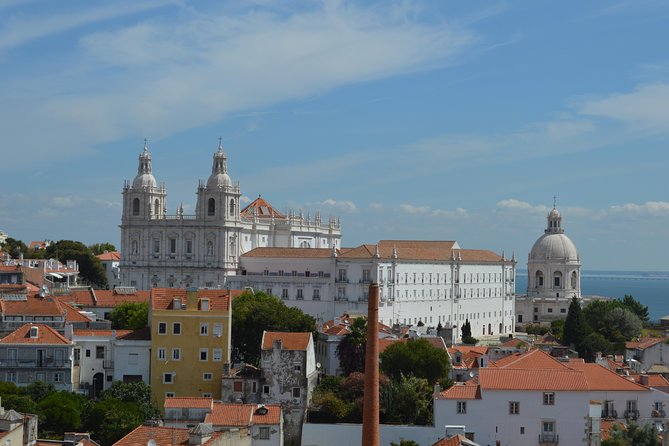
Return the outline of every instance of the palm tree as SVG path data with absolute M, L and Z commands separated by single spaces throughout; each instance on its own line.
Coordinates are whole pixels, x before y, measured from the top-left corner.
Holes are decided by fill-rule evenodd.
M 366 319 L 362 317 L 358 317 L 353 320 L 349 327 L 350 332 L 344 336 L 337 349 L 337 353 L 343 373 L 347 376 L 354 372 L 364 372 L 365 354 L 366 349 L 367 323 Z

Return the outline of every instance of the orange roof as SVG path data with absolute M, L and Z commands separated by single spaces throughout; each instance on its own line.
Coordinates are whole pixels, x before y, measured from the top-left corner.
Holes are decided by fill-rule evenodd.
M 274 332 L 264 331 L 262 341 L 262 350 L 273 350 L 273 345 L 275 340 L 281 340 L 282 350 L 298 350 L 305 351 L 308 347 L 312 334 L 309 332 L 291 333 L 287 332 Z
M 554 369 L 526 369 L 504 368 L 481 368 L 479 371 L 479 380 L 481 388 L 487 390 L 533 390 L 556 391 L 584 391 L 589 390 L 583 373 L 579 371 L 566 368 L 564 370 Z
M 55 330 L 47 325 L 41 324 L 25 324 L 0 340 L 0 344 L 35 344 L 58 345 L 71 345 L 70 341 L 61 335 Z M 30 327 L 38 327 L 37 338 L 30 338 Z
M 573 363 L 569 366 L 575 370 L 582 371 L 585 375 L 589 390 L 598 391 L 633 391 L 648 390 L 646 387 L 619 375 L 612 371 L 598 364 L 592 363 Z
M 0 271 L 5 272 L 14 272 L 18 273 L 22 271 L 19 265 L 8 265 L 0 264 Z
M 511 338 L 506 341 L 502 343 L 498 346 L 496 347 L 513 348 L 517 348 L 525 346 L 525 347 L 529 346 L 528 342 L 521 340 L 523 339 L 515 338 Z
M 332 256 L 332 249 L 326 248 L 290 248 L 259 247 L 241 255 L 244 257 L 256 257 L 279 258 L 328 258 Z
M 382 339 L 379 339 L 379 346 L 378 351 L 379 349 L 379 354 L 383 353 L 389 346 L 397 342 L 404 343 L 408 342 L 408 339 L 404 338 L 400 339 L 386 338 Z
M 65 321 L 70 323 L 75 322 L 82 322 L 87 324 L 91 322 L 91 319 L 84 315 L 77 309 L 66 303 L 61 303 L 62 307 L 66 313 Z
M 28 246 L 29 249 L 34 249 L 32 250 L 41 249 L 46 249 L 48 242 L 46 241 L 31 241 Z
M 622 430 L 626 430 L 626 425 L 622 422 L 617 421 L 613 420 L 608 420 L 602 419 L 600 422 L 600 431 L 601 435 L 600 440 L 604 441 L 610 439 L 614 427 L 617 426 Z
M 211 409 L 213 405 L 213 398 L 201 397 L 166 397 L 164 404 L 164 408 L 190 408 L 207 409 Z
M 26 301 L 10 301 L 0 300 L 0 309 L 4 315 L 23 315 L 56 316 L 64 316 L 64 310 L 58 301 L 51 297 L 41 298 L 36 295 L 28 295 Z
M 253 424 L 266 425 L 279 424 L 281 420 L 281 407 L 277 404 L 264 405 L 246 404 L 218 403 L 214 403 L 212 411 L 206 416 L 205 423 L 211 423 L 215 426 L 236 427 L 240 427 L 249 426 Z M 255 412 L 262 407 L 267 408 L 267 413 L 263 415 Z
M 440 399 L 470 400 L 477 399 L 481 399 L 480 387 L 478 384 L 478 378 L 476 377 L 471 380 L 466 382 L 457 382 L 449 388 L 441 392 L 439 396 Z
M 655 388 L 660 387 L 669 387 L 669 381 L 660 374 L 651 374 L 647 376 L 647 386 Z M 636 382 L 640 383 L 641 375 L 633 375 Z
M 150 298 L 152 309 L 157 310 L 166 310 L 171 309 L 175 298 L 179 298 L 184 305 L 186 302 L 186 289 L 182 288 L 153 288 L 151 291 L 151 298 Z M 230 299 L 243 294 L 243 290 L 228 290 L 206 289 L 198 289 L 197 294 L 199 299 L 205 298 L 209 299 L 210 309 L 218 311 L 230 310 Z
M 468 440 L 467 440 L 465 436 L 458 434 L 448 438 L 442 438 L 431 446 L 457 446 L 468 445 L 473 444 Z
M 140 425 L 114 444 L 114 446 L 146 446 L 150 439 L 155 440 L 156 444 L 160 446 L 185 446 L 189 444 L 188 439 L 188 429 L 184 428 L 177 428 L 150 426 Z M 206 446 L 213 443 L 223 434 L 220 432 L 214 432 L 211 438 L 203 444 Z
M 259 197 L 247 205 L 240 213 L 242 217 L 251 218 L 255 217 L 260 218 L 285 218 L 285 215 L 282 214 L 274 209 L 267 201 L 260 197 Z
M 95 256 L 101 261 L 120 261 L 121 257 L 120 252 L 116 251 L 111 251 L 113 252 L 106 252 L 102 254 Z
M 491 367 L 503 368 L 524 369 L 568 369 L 570 368 L 566 365 L 542 350 L 538 349 L 533 349 L 524 353 L 511 355 L 494 362 Z
M 647 348 L 651 347 L 669 338 L 643 338 L 636 341 L 630 341 L 626 342 L 626 349 L 639 349 L 643 350 Z
M 78 330 L 73 330 L 74 336 L 91 337 L 112 337 L 113 334 L 116 338 L 120 338 L 132 332 L 132 330 L 118 330 L 96 329 L 80 329 Z
M 122 303 L 127 301 L 139 303 L 148 302 L 150 293 L 149 291 L 142 290 L 138 290 L 133 294 L 119 294 L 114 290 L 102 290 L 80 289 L 78 290 L 73 290 L 69 293 L 58 297 L 61 302 L 66 302 L 74 305 L 95 307 L 114 308 Z
M 485 250 L 472 250 L 460 249 L 455 241 L 427 241 L 405 240 L 379 240 L 378 245 L 371 244 L 361 245 L 357 247 L 348 249 L 341 249 L 340 258 L 371 258 L 375 255 L 377 246 L 378 246 L 379 257 L 383 259 L 393 259 L 393 250 L 397 255 L 397 259 L 412 260 L 423 260 L 448 261 L 454 258 L 459 258 L 464 262 L 498 262 L 502 260 L 502 257 L 495 253 Z

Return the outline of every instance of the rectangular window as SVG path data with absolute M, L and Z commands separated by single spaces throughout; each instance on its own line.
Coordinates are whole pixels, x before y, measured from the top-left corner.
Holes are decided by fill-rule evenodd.
M 206 349 L 200 349 L 199 352 L 199 360 L 202 361 L 207 361 L 208 359 L 208 349 L 204 348 Z
M 370 270 L 368 269 L 363 269 L 362 272 L 362 279 L 363 283 L 365 283 L 370 282 L 371 278 Z
M 243 391 L 243 382 L 241 381 L 234 381 L 233 384 L 233 391 L 239 393 Z
M 222 349 L 218 348 L 214 348 L 212 352 L 212 360 L 216 362 L 220 362 L 222 359 Z
M 186 254 L 192 254 L 193 252 L 193 241 L 191 240 L 187 240 L 186 243 Z
M 170 249 L 170 253 L 174 254 L 175 252 L 176 254 L 176 239 L 171 238 L 170 240 L 169 238 Z
M 172 351 L 172 359 L 176 361 L 179 361 L 181 358 L 181 349 L 179 348 L 173 348 Z
M 203 380 L 206 381 L 212 381 L 213 379 L 213 373 L 209 372 L 205 372 L 204 374 L 203 372 Z
M 302 288 L 298 288 L 297 291 L 296 299 L 299 300 L 303 300 L 303 290 Z
M 221 337 L 222 336 L 223 328 L 223 324 L 221 323 L 214 323 L 213 326 L 213 335 L 217 337 Z
M 11 382 L 16 383 L 17 381 L 17 376 L 16 372 L 7 372 L 6 374 L 6 378 L 7 382 Z
M 509 414 L 511 414 L 515 415 L 519 414 L 519 409 L 520 403 L 516 401 L 512 401 L 510 402 L 509 403 Z
M 175 393 L 173 392 L 165 392 L 165 397 L 167 398 L 171 398 L 175 397 Z
M 91 351 L 90 349 L 86 349 L 85 354 L 86 357 L 91 357 Z
M 301 371 L 301 365 L 299 364 L 295 364 L 294 367 L 294 371 Z
M 264 394 L 268 395 L 270 392 L 270 386 L 268 385 L 263 385 L 263 394 Z
M 96 346 L 96 359 L 104 359 L 104 346 Z
M 466 401 L 458 401 L 457 404 L 457 413 L 460 414 L 466 414 L 467 405 Z
M 262 440 L 269 440 L 270 438 L 270 428 L 265 426 L 261 426 L 259 429 L 259 439 Z
M 158 348 L 157 351 L 157 356 L 158 360 L 165 360 L 166 358 L 166 349 L 164 348 Z
M 166 384 L 172 384 L 173 382 L 173 373 L 171 372 L 164 372 L 163 375 L 163 383 Z
M 314 290 L 313 288 L 313 292 L 312 299 L 315 300 L 320 300 L 320 289 L 316 288 Z
M 295 398 L 300 398 L 301 392 L 301 388 L 297 387 L 293 387 L 292 390 L 292 397 Z
M 61 372 L 55 372 L 53 376 L 53 380 L 56 384 L 57 383 L 63 382 L 63 373 Z
M 554 405 L 555 403 L 555 393 L 553 392 L 544 392 L 543 395 L 543 405 Z
M 282 296 L 281 294 L 282 299 L 287 300 L 288 298 L 288 290 L 287 288 L 283 288 L 282 291 Z
M 209 324 L 207 323 L 200 323 L 200 335 L 203 336 L 207 336 L 208 334 Z
M 168 325 L 164 322 L 159 322 L 158 325 L 158 334 L 166 334 L 166 325 Z
M 173 323 L 173 334 L 176 335 L 180 335 L 181 333 L 181 323 L 177 322 Z

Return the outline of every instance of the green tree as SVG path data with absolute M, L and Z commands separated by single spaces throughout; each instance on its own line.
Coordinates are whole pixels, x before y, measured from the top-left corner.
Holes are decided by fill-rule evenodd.
M 148 302 L 136 302 L 126 301 L 117 306 L 110 314 L 110 319 L 112 322 L 112 328 L 117 329 L 122 329 L 137 330 L 148 326 Z
M 336 350 L 340 362 L 340 366 L 346 376 L 354 372 L 364 372 L 367 335 L 367 323 L 366 318 L 360 317 L 354 319 L 350 326 L 350 332 L 346 334 L 340 342 Z
M 12 409 L 20 413 L 38 414 L 39 409 L 35 401 L 32 400 L 29 396 L 25 395 L 10 394 L 2 397 L 2 404 L 7 410 Z
M 566 319 L 564 325 L 563 344 L 568 346 L 573 344 L 578 350 L 578 346 L 589 332 L 578 298 L 573 297 L 571 301 Z
M 450 365 L 449 357 L 446 351 L 433 346 L 426 339 L 419 339 L 415 340 L 410 340 L 406 343 L 396 342 L 390 345 L 380 356 L 381 366 L 381 370 L 391 378 L 397 380 L 404 376 L 413 376 L 426 379 L 430 385 L 434 385 L 438 381 L 448 376 Z
M 41 381 L 36 381 L 27 386 L 23 389 L 23 393 L 30 397 L 34 402 L 38 403 L 48 396 L 56 391 L 54 385 L 50 383 L 45 383 Z
M 610 438 L 601 442 L 601 446 L 660 446 L 660 441 L 656 430 L 652 424 L 648 423 L 641 427 L 633 421 L 628 424 L 626 428 L 619 425 L 614 425 L 610 433 Z
M 288 307 L 279 299 L 261 292 L 252 293 L 248 292 L 232 300 L 232 357 L 234 362 L 244 362 L 256 364 L 260 361 L 261 343 L 263 330 L 272 331 L 297 332 L 315 332 L 316 328 L 314 319 L 297 308 Z
M 79 241 L 65 240 L 61 240 L 52 244 L 46 248 L 45 256 L 57 259 L 64 264 L 67 260 L 73 260 L 77 261 L 81 278 L 93 286 L 100 288 L 106 288 L 108 284 L 106 274 L 99 259 L 94 255 L 88 247 Z
M 111 387 L 103 392 L 102 399 L 115 399 L 124 402 L 137 404 L 144 419 L 148 419 L 159 415 L 159 410 L 153 407 L 151 403 L 151 387 L 142 381 L 127 383 L 120 381 L 114 381 Z
M 578 355 L 587 362 L 594 362 L 597 352 L 600 352 L 604 354 L 608 354 L 613 353 L 614 347 L 612 343 L 599 333 L 592 332 L 580 341 L 577 347 Z
M 471 328 L 471 324 L 467 318 L 465 322 L 462 326 L 461 329 L 461 335 L 462 343 L 465 344 L 470 344 L 475 345 L 478 341 L 478 340 L 472 336 Z
M 550 333 L 556 338 L 560 340 L 562 339 L 564 330 L 565 320 L 563 319 L 559 319 L 551 322 L 550 327 Z
M 397 423 L 426 425 L 432 423 L 432 393 L 433 389 L 426 379 L 420 378 L 413 376 L 406 376 L 402 375 L 399 379 L 391 381 L 390 385 L 384 390 L 382 397 L 385 403 L 385 422 Z
M 111 445 L 141 424 L 146 421 L 138 404 L 133 402 L 125 402 L 115 398 L 106 398 L 95 404 L 88 413 L 86 426 L 88 430 L 93 432 L 96 439 L 103 445 Z
M 620 333 L 625 340 L 629 340 L 641 334 L 642 326 L 642 321 L 633 312 L 626 308 L 617 307 L 610 310 L 607 314 L 605 319 L 607 329 L 602 335 L 611 335 L 616 332 Z
M 22 254 L 25 256 L 28 250 L 28 248 L 25 243 L 20 240 L 8 237 L 2 245 L 0 245 L 0 249 L 4 252 L 9 253 L 12 258 L 18 258 Z
M 113 252 L 117 251 L 116 247 L 113 244 L 104 242 L 106 243 L 99 243 L 93 244 L 88 247 L 92 254 L 97 255 L 95 256 L 102 254 L 106 252 Z
M 40 426 L 47 431 L 60 433 L 68 431 L 77 431 L 81 426 L 81 416 L 86 406 L 86 399 L 81 395 L 61 391 L 51 393 L 38 403 L 40 419 Z
M 393 442 L 390 443 L 390 446 L 420 446 L 418 443 L 412 440 L 401 439 L 399 443 Z
M 645 326 L 649 321 L 649 312 L 648 307 L 643 305 L 638 301 L 631 295 L 625 295 L 622 301 L 622 305 L 626 308 L 634 313 L 641 321 Z

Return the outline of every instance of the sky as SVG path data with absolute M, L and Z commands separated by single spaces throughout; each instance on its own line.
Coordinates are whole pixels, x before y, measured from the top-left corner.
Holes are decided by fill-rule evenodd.
M 390 239 L 457 240 L 462 247 L 515 254 L 521 269 L 534 242 L 543 232 L 554 195 L 563 217 L 563 228 L 579 249 L 583 269 L 669 271 L 669 174 L 669 54 L 669 3 L 658 0 L 626 0 L 606 2 L 317 1 L 267 0 L 232 1 L 144 0 L 96 1 L 0 0 L 0 152 L 4 186 L 0 191 L 0 230 L 23 241 L 73 239 L 87 243 L 110 242 L 119 247 L 122 187 L 137 174 L 137 159 L 147 138 L 156 180 L 166 183 L 168 214 L 182 204 L 186 214 L 194 212 L 198 180 L 207 178 L 221 136 L 232 180 L 239 181 L 245 202 L 260 195 L 282 212 L 289 208 L 341 217 L 344 247 Z

